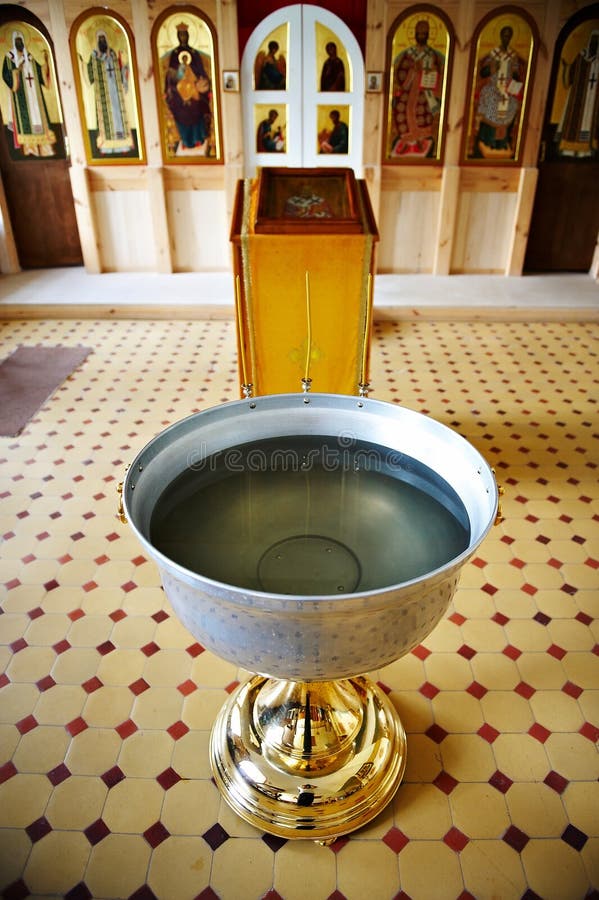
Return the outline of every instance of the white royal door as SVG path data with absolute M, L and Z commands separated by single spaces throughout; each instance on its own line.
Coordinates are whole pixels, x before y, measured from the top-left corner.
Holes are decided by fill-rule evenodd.
M 363 177 L 364 64 L 359 44 L 351 31 L 339 17 L 314 5 L 302 4 L 282 8 L 267 16 L 253 31 L 243 52 L 241 76 L 244 146 L 247 177 L 253 177 L 258 166 L 302 167 L 352 167 L 358 177 Z

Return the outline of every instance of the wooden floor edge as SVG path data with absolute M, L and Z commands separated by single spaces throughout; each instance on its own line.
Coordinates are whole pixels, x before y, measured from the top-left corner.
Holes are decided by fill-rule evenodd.
M 218 305 L 184 304 L 168 306 L 92 304 L 88 305 L 64 304 L 41 304 L 37 305 L 0 304 L 0 320 L 41 320 L 48 319 L 71 320 L 110 319 L 139 320 L 226 320 L 235 318 L 233 305 Z M 599 322 L 599 308 L 589 307 L 496 307 L 374 306 L 374 321 L 419 321 L 528 322 Z

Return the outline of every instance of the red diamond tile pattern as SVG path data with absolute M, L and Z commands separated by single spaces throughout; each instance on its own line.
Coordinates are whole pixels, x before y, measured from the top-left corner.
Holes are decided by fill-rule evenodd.
M 547 895 L 599 897 L 598 871 L 592 855 L 599 841 L 597 778 L 599 635 L 597 624 L 599 489 L 596 326 L 592 323 L 375 321 L 371 373 L 377 399 L 399 402 L 445 423 L 479 447 L 493 465 L 504 488 L 502 523 L 493 529 L 467 566 L 445 620 L 406 656 L 373 675 L 398 708 L 408 732 L 408 761 L 403 783 L 391 804 L 371 825 L 311 852 L 318 853 L 318 885 L 310 865 L 298 869 L 286 841 L 243 823 L 220 799 L 209 770 L 209 731 L 220 703 L 246 679 L 246 673 L 210 654 L 178 621 L 161 587 L 159 575 L 130 530 L 116 518 L 116 489 L 127 463 L 151 436 L 183 415 L 239 396 L 234 321 L 28 320 L 9 322 L 0 334 L 1 359 L 21 343 L 79 343 L 95 347 L 85 364 L 70 377 L 16 438 L 1 441 L 0 668 L 0 825 L 0 893 L 10 900 L 32 896 L 151 898 L 189 896 L 209 900 L 246 895 L 278 900 L 298 895 L 298 877 L 306 896 L 348 900 L 366 883 L 369 896 L 473 898 L 495 895 L 533 900 Z M 502 859 L 491 878 L 485 859 Z

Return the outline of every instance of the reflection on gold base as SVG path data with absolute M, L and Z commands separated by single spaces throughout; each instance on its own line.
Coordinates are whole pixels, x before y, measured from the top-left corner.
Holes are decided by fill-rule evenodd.
M 406 766 L 406 736 L 397 712 L 382 690 L 368 678 L 362 676 L 338 681 L 303 683 L 254 676 L 233 693 L 221 710 L 213 727 L 210 745 L 210 758 L 215 781 L 224 798 L 236 813 L 253 825 L 271 834 L 286 838 L 302 838 L 327 843 L 368 823 L 388 804 L 400 784 Z

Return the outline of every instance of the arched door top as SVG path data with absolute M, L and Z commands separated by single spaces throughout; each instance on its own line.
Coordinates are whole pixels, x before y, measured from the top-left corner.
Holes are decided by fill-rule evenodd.
M 358 42 L 346 24 L 333 14 L 312 4 L 298 4 L 272 12 L 253 30 L 244 50 L 241 69 L 244 146 L 247 176 L 253 175 L 257 166 L 322 167 L 352 167 L 361 178 L 363 151 L 364 84 L 363 58 Z

